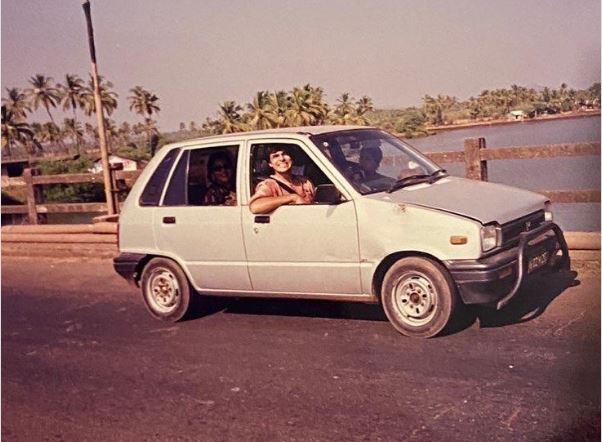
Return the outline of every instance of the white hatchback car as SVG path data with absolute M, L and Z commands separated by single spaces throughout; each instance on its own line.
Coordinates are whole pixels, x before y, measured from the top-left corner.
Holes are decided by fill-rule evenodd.
M 125 201 L 119 221 L 119 256 L 114 259 L 115 271 L 140 286 L 147 309 L 156 318 L 173 322 L 183 318 L 199 295 L 305 298 L 380 303 L 393 326 L 405 336 L 432 337 L 443 330 L 461 303 L 503 307 L 516 294 L 525 277 L 539 270 L 571 266 L 563 231 L 552 220 L 549 201 L 542 195 L 508 186 L 453 177 L 415 149 L 386 132 L 375 128 L 340 126 L 290 128 L 215 136 L 168 145 L 162 148 L 143 171 Z M 248 203 L 258 184 L 271 174 L 269 152 L 275 147 L 286 149 L 294 163 L 293 173 L 307 177 L 316 188 L 313 204 L 284 205 L 266 214 L 253 214 Z M 216 171 L 231 168 L 229 186 L 216 194 L 213 181 Z M 371 161 L 372 171 L 363 163 Z

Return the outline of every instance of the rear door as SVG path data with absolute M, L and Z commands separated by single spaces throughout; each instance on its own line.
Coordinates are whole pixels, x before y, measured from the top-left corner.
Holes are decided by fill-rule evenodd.
M 203 147 L 193 147 L 184 149 L 177 160 L 164 193 L 161 204 L 155 209 L 155 239 L 157 248 L 166 255 L 179 259 L 189 272 L 194 286 L 199 290 L 232 291 L 251 289 L 241 226 L 241 209 L 239 191 L 240 184 L 238 179 L 240 142 L 230 142 Z M 214 155 L 231 158 L 233 187 L 235 201 L 228 200 L 228 205 L 207 197 L 212 184 L 211 175 L 208 165 Z

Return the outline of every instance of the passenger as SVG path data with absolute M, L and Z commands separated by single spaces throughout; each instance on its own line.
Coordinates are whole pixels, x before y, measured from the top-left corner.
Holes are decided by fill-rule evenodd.
M 258 184 L 254 194 L 249 202 L 249 207 L 252 213 L 260 214 L 272 212 L 277 208 L 283 205 L 294 204 L 311 204 L 314 200 L 315 189 L 313 184 L 307 177 L 292 174 L 293 163 L 292 158 L 286 147 L 276 145 L 268 147 L 269 160 L 268 164 L 274 173 L 268 178 Z
M 231 206 L 236 205 L 236 195 L 234 183 L 234 177 L 232 161 L 229 155 L 224 151 L 211 153 L 208 163 L 208 171 L 210 184 L 205 195 L 204 200 L 204 205 L 222 205 Z

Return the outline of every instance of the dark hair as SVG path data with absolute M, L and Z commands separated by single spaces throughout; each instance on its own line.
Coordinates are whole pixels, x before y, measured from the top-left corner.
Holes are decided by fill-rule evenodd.
M 212 181 L 212 174 L 214 170 L 215 165 L 218 161 L 222 161 L 226 167 L 233 169 L 233 162 L 229 154 L 225 151 L 218 151 L 210 154 L 208 161 L 208 165 L 207 167 L 210 181 Z M 232 181 L 234 174 L 232 174 L 229 181 Z
M 208 170 L 210 174 L 213 170 L 216 162 L 221 160 L 224 164 L 228 166 L 232 169 L 233 167 L 233 163 L 231 158 L 229 154 L 224 151 L 217 151 L 219 152 L 214 152 L 209 156 L 208 165 Z
M 369 145 L 363 147 L 360 152 L 360 158 L 364 155 L 368 155 L 372 158 L 378 163 L 382 162 L 383 155 L 382 150 L 378 147 L 374 145 Z
M 269 156 L 280 151 L 284 151 L 282 152 L 289 154 L 287 155 L 291 155 L 290 147 L 288 145 L 274 144 L 270 144 L 267 149 L 268 158 L 269 160 Z

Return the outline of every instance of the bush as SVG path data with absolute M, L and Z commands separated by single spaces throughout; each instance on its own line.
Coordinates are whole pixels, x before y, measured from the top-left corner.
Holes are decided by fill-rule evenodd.
M 70 203 L 99 202 L 105 202 L 104 188 L 103 184 L 93 183 L 78 183 L 76 184 L 52 184 L 43 186 L 43 197 L 45 202 Z M 72 160 L 46 160 L 39 163 L 38 167 L 43 175 L 52 175 L 72 173 L 87 173 L 89 168 L 93 166 L 93 161 L 87 157 L 82 157 Z

